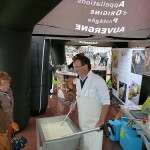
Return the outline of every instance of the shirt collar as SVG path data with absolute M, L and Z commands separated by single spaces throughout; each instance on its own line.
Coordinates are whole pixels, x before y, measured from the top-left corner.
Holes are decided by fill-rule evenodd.
M 88 78 L 88 77 L 91 73 L 91 71 L 89 71 L 87 75 L 83 78 L 82 79 L 79 75 L 78 78 L 83 81 L 87 78 Z

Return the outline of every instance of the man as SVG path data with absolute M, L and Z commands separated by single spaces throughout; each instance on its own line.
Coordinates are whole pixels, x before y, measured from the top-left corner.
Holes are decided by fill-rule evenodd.
M 75 82 L 76 84 L 76 97 L 78 110 L 79 122 L 80 127 L 82 131 L 85 130 L 97 127 L 104 123 L 105 121 L 109 106 L 110 102 L 110 98 L 108 89 L 106 84 L 104 80 L 99 76 L 91 72 L 91 66 L 89 58 L 83 55 L 77 54 L 77 55 L 73 57 L 73 65 L 76 72 L 78 73 L 79 77 Z M 96 131 L 84 135 L 81 144 L 81 150 L 102 150 L 103 133 L 102 131 L 98 132 Z

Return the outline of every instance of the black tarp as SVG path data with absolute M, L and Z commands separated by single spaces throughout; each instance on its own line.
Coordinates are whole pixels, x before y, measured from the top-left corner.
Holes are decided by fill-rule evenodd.
M 31 34 L 33 32 L 21 32 L 9 31 L 4 30 L 6 31 L 0 31 L 0 70 L 6 71 L 7 72 L 11 75 L 12 79 L 12 87 L 14 98 L 14 120 L 19 124 L 20 128 L 24 128 L 27 124 L 30 114 L 30 46 L 31 38 L 30 40 Z
M 32 52 L 31 59 L 31 111 L 32 115 L 36 115 L 45 112 L 48 102 L 48 80 L 49 58 L 50 46 L 50 42 L 49 40 L 45 40 L 44 37 L 32 37 L 31 52 Z
M 54 65 L 61 65 L 65 63 L 65 50 L 64 41 L 60 40 L 54 40 L 44 39 L 44 37 L 40 36 L 34 36 L 32 37 L 31 52 L 32 52 L 31 59 L 31 111 L 32 115 L 36 115 L 45 112 L 46 108 L 47 108 L 49 91 L 50 88 L 52 83 L 52 68 L 50 68 L 50 64 L 51 65 L 49 61 L 50 53 L 51 55 L 52 61 Z

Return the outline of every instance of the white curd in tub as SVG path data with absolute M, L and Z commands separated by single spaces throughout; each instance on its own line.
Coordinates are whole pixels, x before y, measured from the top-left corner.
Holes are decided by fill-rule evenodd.
M 54 122 L 42 124 L 42 126 L 41 126 L 46 140 L 51 140 L 56 139 L 67 136 L 73 134 L 73 132 L 71 128 L 69 126 L 67 122 L 63 122 L 62 124 L 62 121 L 58 121 L 60 122 Z

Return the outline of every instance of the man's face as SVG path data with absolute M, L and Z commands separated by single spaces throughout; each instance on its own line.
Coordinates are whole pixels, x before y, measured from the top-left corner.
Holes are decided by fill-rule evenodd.
M 75 72 L 76 71 L 78 75 L 82 77 L 86 76 L 89 71 L 88 69 L 88 65 L 86 64 L 87 65 L 82 65 L 80 61 L 80 60 L 77 59 L 73 64 L 74 68 Z

